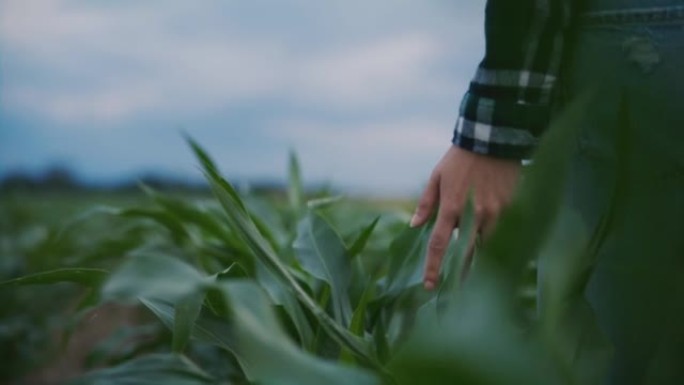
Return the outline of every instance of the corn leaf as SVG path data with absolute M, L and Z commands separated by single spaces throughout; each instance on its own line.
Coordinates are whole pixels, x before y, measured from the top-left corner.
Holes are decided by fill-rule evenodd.
M 368 242 L 380 219 L 379 215 L 367 226 L 360 232 L 356 239 L 348 249 L 347 254 L 352 258 L 360 254 L 365 248 Z
M 132 256 L 113 273 L 103 287 L 103 298 L 127 301 L 136 301 L 141 297 L 145 298 L 162 299 L 176 303 L 210 282 L 210 278 L 204 276 L 194 268 L 177 259 L 160 255 L 150 254 Z
M 0 288 L 9 287 L 31 285 L 48 285 L 65 282 L 77 283 L 91 288 L 99 286 L 109 275 L 108 271 L 100 269 L 88 268 L 62 268 L 59 269 L 43 272 L 33 274 L 8 280 L 0 283 Z
M 87 374 L 69 384 L 74 385 L 87 385 L 154 384 L 197 385 L 217 384 L 214 379 L 185 357 L 171 354 L 153 354 L 135 359 L 115 367 L 99 370 Z
M 378 384 L 378 380 L 363 370 L 350 368 L 316 358 L 301 351 L 290 340 L 280 326 L 270 304 L 261 288 L 250 281 L 221 283 L 218 288 L 225 294 L 229 306 L 233 311 L 233 318 L 239 353 L 243 360 L 245 371 L 250 379 L 257 383 L 290 385 L 318 385 L 322 384 L 339 385 L 355 384 L 362 385 Z
M 259 261 L 265 265 L 284 286 L 285 290 L 292 290 L 294 294 L 307 310 L 319 321 L 321 326 L 340 344 L 347 347 L 363 362 L 374 366 L 378 366 L 369 351 L 369 347 L 328 316 L 300 285 L 289 270 L 289 267 L 282 262 L 270 245 L 259 232 L 249 216 L 245 206 L 234 188 L 224 179 L 220 176 L 213 162 L 200 146 L 191 140 L 188 140 L 196 155 L 202 164 L 212 190 L 224 209 L 227 220 L 231 227 L 241 238 Z
M 193 327 L 201 311 L 203 302 L 205 297 L 205 293 L 201 291 L 191 293 L 182 299 L 176 304 L 174 322 L 172 348 L 175 353 L 183 353 L 191 336 Z
M 309 213 L 299 224 L 297 230 L 298 237 L 294 242 L 293 247 L 297 258 L 304 269 L 318 279 L 331 286 L 333 309 L 336 321 L 342 325 L 348 325 L 351 319 L 351 306 L 348 292 L 351 281 L 351 259 L 342 240 L 330 225 L 319 215 L 315 213 Z

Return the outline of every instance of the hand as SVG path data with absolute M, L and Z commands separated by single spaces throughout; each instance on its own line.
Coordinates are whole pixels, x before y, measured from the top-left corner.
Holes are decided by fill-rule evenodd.
M 509 204 L 519 177 L 521 165 L 519 160 L 500 159 L 471 152 L 452 145 L 434 169 L 427 186 L 421 197 L 415 213 L 411 221 L 411 227 L 424 225 L 439 204 L 439 209 L 435 225 L 429 241 L 424 276 L 424 285 L 427 290 L 432 290 L 437 286 L 441 262 L 450 241 L 453 231 L 458 225 L 468 194 L 472 193 L 475 217 L 476 233 L 481 233 L 485 238 L 492 233 L 501 210 Z M 472 259 L 473 237 L 471 244 L 468 258 Z M 464 268 L 469 268 L 469 261 Z

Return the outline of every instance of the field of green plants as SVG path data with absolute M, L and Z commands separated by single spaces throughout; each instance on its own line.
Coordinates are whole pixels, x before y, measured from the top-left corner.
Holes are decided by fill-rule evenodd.
M 590 384 L 603 374 L 607 351 L 582 294 L 592 245 L 573 220 L 557 220 L 566 215 L 560 204 L 568 155 L 559 150 L 572 134 L 572 110 L 564 125 L 551 132 L 532 165 L 527 167 L 516 200 L 503 216 L 495 234 L 477 250 L 474 267 L 465 283 L 461 278 L 462 261 L 473 226 L 472 209 L 468 209 L 445 261 L 439 290 L 428 292 L 422 288 L 423 259 L 430 228 L 408 228 L 409 212 L 404 208 L 389 209 L 324 194 L 305 194 L 297 160 L 292 156 L 287 196 L 282 199 L 239 193 L 197 143 L 187 140 L 213 193 L 211 197 L 193 198 L 164 194 L 142 186 L 147 198 L 105 204 L 95 201 L 73 203 L 82 209 L 67 219 L 54 207 L 51 218 L 25 208 L 20 196 L 3 199 L 1 220 L 0 299 L 3 305 L 0 315 L 0 382 L 30 384 L 31 373 L 58 357 L 87 321 L 90 325 L 107 324 L 113 331 L 83 355 L 88 370 L 68 380 L 73 384 L 262 384 L 266 385 L 409 384 Z M 105 305 L 132 312 L 136 321 L 117 324 L 117 318 L 92 318 Z M 537 284 L 534 259 L 543 253 L 549 261 L 545 280 Z M 537 298 L 538 285 L 543 285 L 543 297 Z

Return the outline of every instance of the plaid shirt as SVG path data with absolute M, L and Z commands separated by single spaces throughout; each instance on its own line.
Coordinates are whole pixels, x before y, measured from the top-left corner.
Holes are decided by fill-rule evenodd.
M 504 158 L 523 159 L 529 156 L 548 123 L 553 96 L 561 65 L 566 34 L 573 14 L 574 0 L 487 0 L 485 30 L 486 38 L 486 54 L 479 67 L 461 104 L 460 115 L 454 131 L 453 143 L 462 148 L 478 153 Z

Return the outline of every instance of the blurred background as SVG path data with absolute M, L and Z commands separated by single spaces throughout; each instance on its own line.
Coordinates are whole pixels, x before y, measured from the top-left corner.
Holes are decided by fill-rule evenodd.
M 329 184 L 344 192 L 374 196 L 415 197 L 450 140 L 461 97 L 483 52 L 483 0 L 454 1 L 376 0 L 327 0 L 323 2 L 298 0 L 109 1 L 99 0 L 1 0 L 0 5 L 0 178 L 6 184 L 46 182 L 106 187 L 134 184 L 138 178 L 158 179 L 170 183 L 198 183 L 203 179 L 181 134 L 185 131 L 205 146 L 232 180 L 276 185 L 285 181 L 289 150 L 298 152 L 307 183 Z

